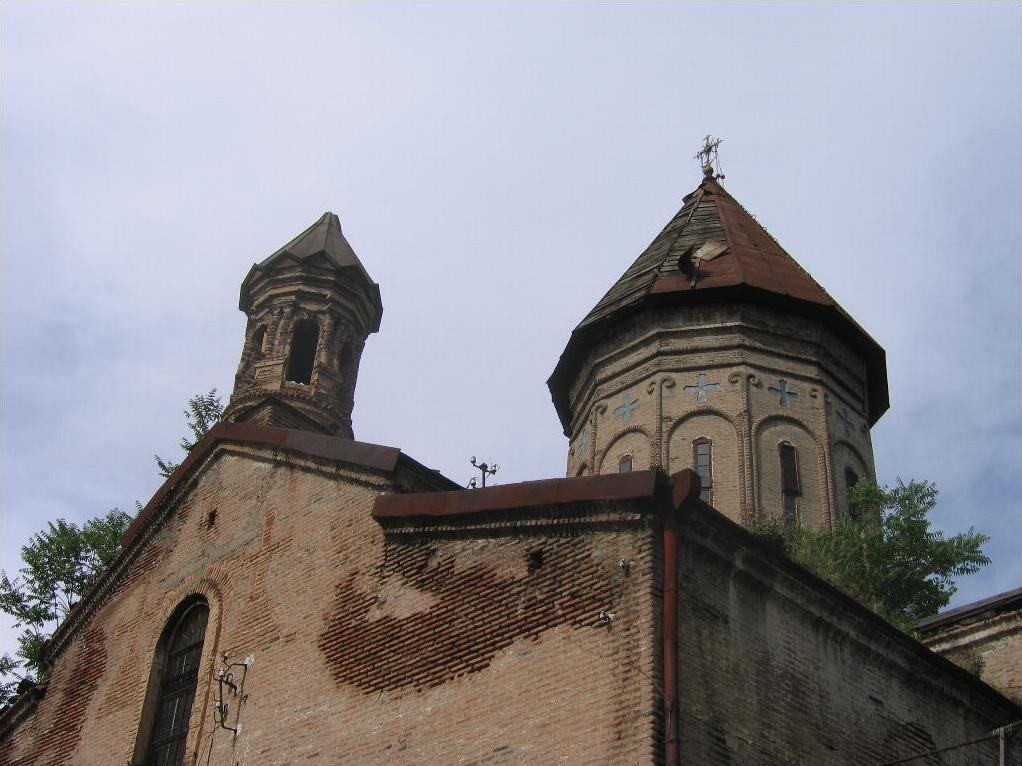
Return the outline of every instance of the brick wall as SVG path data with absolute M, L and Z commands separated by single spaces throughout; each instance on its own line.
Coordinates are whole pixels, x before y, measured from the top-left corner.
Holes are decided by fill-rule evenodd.
M 880 764 L 910 755 L 971 740 L 1019 718 L 1022 712 L 985 686 L 791 564 L 763 550 L 717 514 L 708 511 L 685 514 L 682 525 L 679 576 L 679 683 L 682 762 L 705 764 Z M 932 759 L 912 763 L 958 765 L 996 762 L 997 742 L 989 741 Z M 1008 763 L 1022 764 L 1022 745 L 1014 745 Z
M 925 630 L 922 639 L 927 646 L 974 674 L 1022 706 L 1022 602 L 1022 597 L 1017 597 L 1013 606 L 999 610 L 982 610 L 940 627 Z
M 171 514 L 126 570 L 115 592 L 56 660 L 45 698 L 5 743 L 4 763 L 129 763 L 133 756 L 157 640 L 175 609 L 187 597 L 200 593 L 211 605 L 185 762 L 259 763 L 653 763 L 660 706 L 650 679 L 656 677 L 653 534 L 644 517 L 609 506 L 530 516 L 527 523 L 504 518 L 467 528 L 419 526 L 383 529 L 370 513 L 376 495 L 396 489 L 386 474 L 334 465 L 275 450 L 227 444 L 214 452 L 174 504 Z M 250 655 L 243 706 L 234 699 L 228 719 L 242 723 L 239 737 L 214 726 L 215 673 L 224 652 L 233 661 Z

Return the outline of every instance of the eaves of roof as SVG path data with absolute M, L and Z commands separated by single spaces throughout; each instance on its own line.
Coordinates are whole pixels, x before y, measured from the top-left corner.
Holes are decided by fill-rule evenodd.
M 122 547 L 126 547 L 145 525 L 163 501 L 220 442 L 231 442 L 266 447 L 275 447 L 311 457 L 392 473 L 400 466 L 420 475 L 426 482 L 443 484 L 449 489 L 461 488 L 458 484 L 416 461 L 397 448 L 371 444 L 348 439 L 305 431 L 243 423 L 219 423 L 189 452 L 185 459 L 164 483 L 122 536 Z
M 325 259 L 336 271 L 352 271 L 371 292 L 375 303 L 380 305 L 379 288 L 373 281 L 343 234 L 338 216 L 331 212 L 325 212 L 317 221 L 289 242 L 259 263 L 252 266 L 242 282 L 240 294 L 240 309 L 246 310 L 249 302 L 251 285 L 258 275 L 268 273 L 286 262 L 297 263 L 320 257 Z M 381 305 L 378 313 L 383 311 Z
M 984 614 L 994 614 L 1018 610 L 1022 610 L 1022 586 L 1008 591 L 943 612 L 919 622 L 916 626 L 916 631 L 921 634 L 930 633 Z

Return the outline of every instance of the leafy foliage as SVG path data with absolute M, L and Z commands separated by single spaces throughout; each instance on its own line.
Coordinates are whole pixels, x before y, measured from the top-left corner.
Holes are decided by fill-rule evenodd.
M 198 394 L 189 399 L 187 408 L 184 412 L 187 427 L 191 434 L 191 439 L 185 435 L 180 441 L 180 447 L 187 453 L 195 446 L 222 417 L 224 408 L 216 388 L 212 388 L 206 395 Z M 165 478 L 169 477 L 180 464 L 166 460 L 154 454 L 154 460 L 161 475 Z
M 16 694 L 21 683 L 40 677 L 44 670 L 44 654 L 48 638 L 119 550 L 121 536 L 133 518 L 115 508 L 103 516 L 92 519 L 80 526 L 62 519 L 48 524 L 45 530 L 34 535 L 20 551 L 24 565 L 13 580 L 5 571 L 0 571 L 0 610 L 12 617 L 16 628 L 21 628 L 15 657 L 5 653 L 0 659 L 0 705 L 6 704 Z M 204 395 L 199 394 L 191 398 L 184 413 L 189 434 L 180 440 L 180 447 L 187 452 L 195 446 L 221 418 L 224 409 L 215 387 Z M 160 473 L 166 478 L 177 468 L 178 464 L 154 456 Z M 142 509 L 141 503 L 135 502 L 136 513 Z
M 873 610 L 906 632 L 910 632 L 918 621 L 935 614 L 948 603 L 956 591 L 956 578 L 977 572 L 991 561 L 982 551 L 982 546 L 989 538 L 972 530 L 946 538 L 941 531 L 931 529 L 928 514 L 936 506 L 938 491 L 933 482 L 911 481 L 906 485 L 900 480 L 892 490 L 870 482 L 859 482 L 850 493 L 851 514 L 837 521 L 833 528 L 813 530 L 798 526 L 764 525 L 753 530 L 761 539 L 785 552 L 789 557 Z
M 0 661 L 0 675 L 16 680 L 0 683 L 0 704 L 7 701 L 20 680 L 31 675 L 40 676 L 43 669 L 43 653 L 50 633 L 82 597 L 102 570 L 117 553 L 122 535 L 132 520 L 131 516 L 115 508 L 103 516 L 92 519 L 80 526 L 62 519 L 48 523 L 46 530 L 33 535 L 20 551 L 24 565 L 13 579 L 4 571 L 0 571 L 0 610 L 13 618 L 15 627 L 24 629 L 18 637 L 17 659 L 5 654 Z M 15 671 L 23 666 L 28 675 L 20 675 Z

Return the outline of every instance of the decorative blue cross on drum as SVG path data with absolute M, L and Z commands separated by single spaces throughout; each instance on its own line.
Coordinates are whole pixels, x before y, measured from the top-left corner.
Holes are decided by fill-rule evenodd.
M 788 385 L 786 379 L 778 379 L 779 387 L 769 386 L 767 391 L 779 393 L 779 405 L 784 408 L 788 407 L 789 400 L 798 400 L 799 394 L 793 390 L 788 390 Z
M 629 392 L 624 395 L 622 405 L 614 409 L 613 413 L 624 422 L 630 422 L 633 412 L 640 406 L 637 398 Z
M 575 455 L 579 455 L 584 456 L 592 436 L 591 430 L 587 429 L 582 434 L 581 438 L 575 450 Z
M 720 390 L 720 383 L 709 384 L 707 375 L 700 373 L 697 377 L 697 385 L 687 385 L 683 387 L 683 392 L 696 392 L 697 403 L 707 403 L 707 392 L 716 392 Z
M 843 424 L 845 429 L 846 435 L 850 435 L 851 431 L 851 421 L 849 417 L 846 409 L 843 407 L 837 410 L 837 417 L 841 420 Z

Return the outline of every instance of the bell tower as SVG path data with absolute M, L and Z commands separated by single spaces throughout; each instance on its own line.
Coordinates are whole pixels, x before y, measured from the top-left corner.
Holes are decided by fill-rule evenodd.
M 353 438 L 351 417 L 359 361 L 368 335 L 378 331 L 382 313 L 380 293 L 342 233 L 338 216 L 328 212 L 293 240 L 251 269 L 241 285 L 240 308 L 248 318 L 243 349 L 232 395 L 225 413 L 225 420 L 291 428 Z

